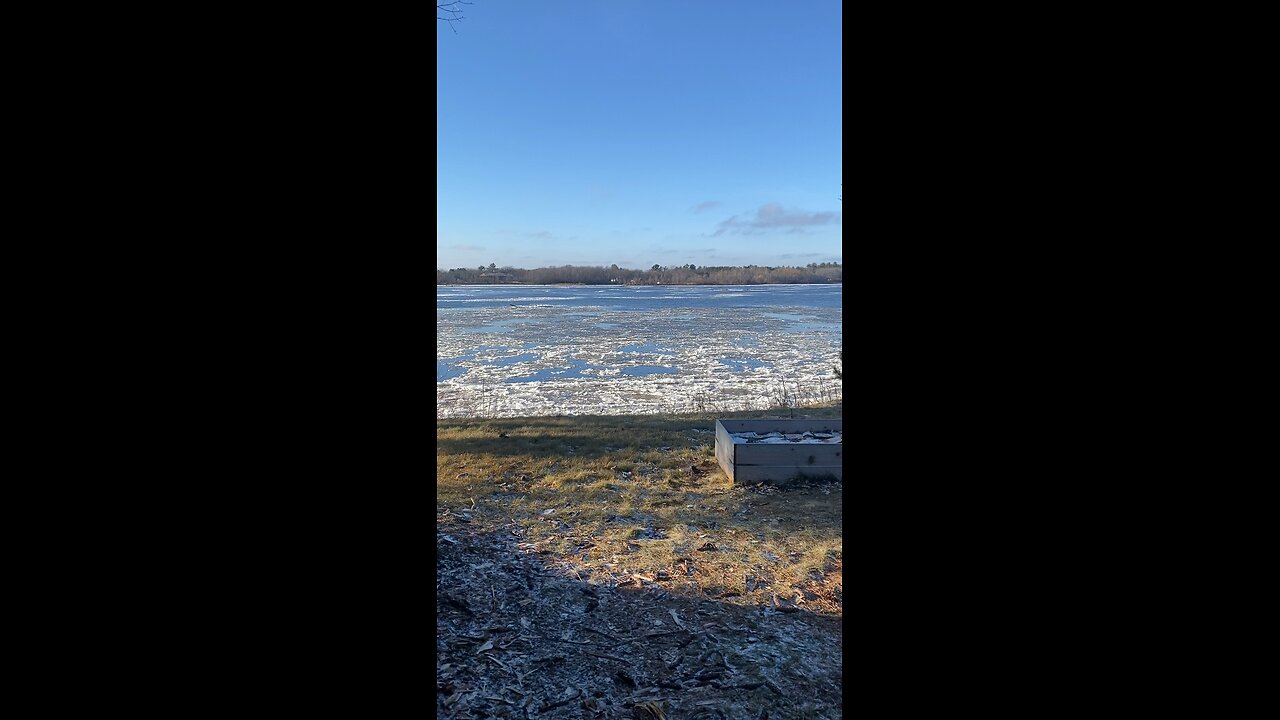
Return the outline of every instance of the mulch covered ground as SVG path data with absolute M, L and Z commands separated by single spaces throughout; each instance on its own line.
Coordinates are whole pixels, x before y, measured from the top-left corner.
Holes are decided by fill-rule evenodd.
M 466 523 L 451 522 L 437 525 L 437 711 L 444 718 L 749 718 L 841 718 L 842 641 L 840 620 L 792 606 L 752 607 L 682 596 L 650 587 L 620 587 L 568 577 L 539 555 L 516 546 L 521 539 L 504 528 L 485 529 Z

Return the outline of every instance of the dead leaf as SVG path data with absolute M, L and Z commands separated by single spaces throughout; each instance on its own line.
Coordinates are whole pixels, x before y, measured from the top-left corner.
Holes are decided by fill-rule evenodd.
M 490 639 L 478 648 L 476 652 L 478 654 L 492 649 L 494 645 L 493 639 Z
M 665 715 L 660 704 L 655 702 L 637 703 L 633 708 L 633 717 L 639 720 L 665 720 Z

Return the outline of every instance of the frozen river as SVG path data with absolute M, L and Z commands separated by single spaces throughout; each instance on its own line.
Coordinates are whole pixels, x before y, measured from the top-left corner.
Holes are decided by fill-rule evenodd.
M 832 376 L 842 338 L 842 285 L 670 286 L 437 286 L 437 417 L 495 417 L 745 410 L 840 398 L 841 383 Z

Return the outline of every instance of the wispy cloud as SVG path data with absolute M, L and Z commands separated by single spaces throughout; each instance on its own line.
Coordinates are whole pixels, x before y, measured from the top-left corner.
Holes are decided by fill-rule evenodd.
M 487 250 L 484 246 L 469 245 L 462 244 L 448 245 L 446 249 L 459 251 L 476 252 Z
M 714 201 L 705 201 L 694 206 L 691 211 L 695 213 L 700 213 L 707 210 L 722 206 L 722 202 L 712 200 Z
M 721 222 L 713 236 L 718 236 L 727 232 L 738 234 L 751 234 L 782 229 L 788 229 L 790 233 L 804 234 L 803 227 L 831 224 L 838 221 L 838 212 L 823 212 L 787 211 L 780 204 L 770 203 L 760 207 L 753 218 L 736 215 Z
M 526 233 L 527 237 L 539 239 L 552 239 L 554 236 L 550 232 L 546 231 L 539 231 L 537 232 L 532 232 Z

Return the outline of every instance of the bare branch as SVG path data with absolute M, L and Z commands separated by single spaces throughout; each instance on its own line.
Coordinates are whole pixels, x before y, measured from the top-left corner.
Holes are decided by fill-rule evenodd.
M 436 5 L 438 13 L 446 13 L 443 15 L 437 14 L 437 20 L 448 22 L 450 28 L 456 33 L 453 23 L 465 20 L 465 16 L 462 15 L 462 10 L 458 5 L 471 5 L 475 3 L 464 0 L 456 0 L 452 2 Z

